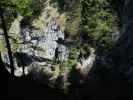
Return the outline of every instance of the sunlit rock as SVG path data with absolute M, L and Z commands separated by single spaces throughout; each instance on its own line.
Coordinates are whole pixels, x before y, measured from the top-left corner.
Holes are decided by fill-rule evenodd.
M 51 62 L 52 64 L 52 60 L 57 59 L 62 62 L 67 60 L 69 54 L 68 50 L 66 46 L 62 44 L 59 44 L 57 41 L 60 39 L 64 40 L 64 34 L 60 29 L 57 23 L 56 24 L 56 19 L 52 18 L 44 32 L 43 30 L 30 29 L 29 26 L 23 27 L 21 28 L 20 33 L 20 38 L 22 38 L 22 44 L 19 45 L 15 53 L 13 53 L 13 55 L 15 63 L 15 76 L 19 76 L 19 77 L 23 75 L 23 69 L 25 75 L 28 74 L 29 70 L 28 71 L 29 67 L 31 70 L 33 66 L 36 66 L 36 70 L 38 68 L 44 68 L 40 66 L 47 66 L 49 71 L 50 69 L 48 62 Z M 9 57 L 8 59 L 8 54 L 4 54 L 3 52 L 3 57 L 2 57 L 4 62 L 8 64 L 10 64 Z M 55 55 L 59 55 L 57 56 L 55 58 Z M 58 47 L 58 51 L 56 51 L 57 49 Z M 52 66 L 51 64 L 50 66 Z
M 95 49 L 94 48 L 90 48 L 90 55 L 85 59 L 81 59 L 81 63 L 79 62 L 78 64 L 77 62 L 76 69 L 79 73 L 80 75 L 81 73 L 82 79 L 80 80 L 83 80 L 87 78 L 88 76 L 89 71 L 90 71 L 94 64 L 96 59 Z

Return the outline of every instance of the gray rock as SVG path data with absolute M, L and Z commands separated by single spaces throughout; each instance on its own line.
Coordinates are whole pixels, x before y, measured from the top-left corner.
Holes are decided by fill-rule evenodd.
M 21 35 L 20 33 L 23 43 L 24 44 L 20 44 L 16 51 L 16 53 L 14 53 L 15 69 L 18 70 L 16 76 L 21 76 L 22 74 L 22 69 L 18 68 L 19 67 L 28 67 L 26 73 L 28 73 L 28 69 L 30 69 L 31 70 L 33 66 L 36 66 L 36 69 L 41 70 L 45 67 L 43 66 L 47 66 L 49 71 L 51 67 L 48 67 L 53 65 L 49 65 L 48 62 L 51 62 L 51 64 L 53 59 L 54 61 L 55 56 L 55 52 L 57 48 L 59 49 L 58 54 L 59 59 L 62 63 L 65 60 L 67 60 L 69 53 L 67 47 L 64 45 L 57 43 L 57 40 L 61 38 L 63 41 L 64 39 L 64 34 L 60 29 L 58 25 L 56 24 L 56 20 L 54 20 L 52 19 L 49 23 L 47 27 L 47 29 L 39 30 L 32 29 L 32 31 L 28 26 L 24 28 L 21 28 Z M 7 54 L 3 53 L 3 57 L 4 62 L 9 64 L 9 59 Z

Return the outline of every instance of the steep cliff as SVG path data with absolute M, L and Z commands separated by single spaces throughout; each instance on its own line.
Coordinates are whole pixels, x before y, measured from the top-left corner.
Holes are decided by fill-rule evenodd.
M 70 58 L 71 54 L 72 51 L 74 55 L 78 56 L 78 50 L 73 52 L 73 50 L 69 50 L 76 47 L 77 47 L 79 40 L 75 40 L 78 36 L 79 32 L 80 16 L 80 5 L 79 0 L 77 3 L 75 0 L 71 1 L 64 1 L 64 4 L 60 5 L 60 1 L 48 0 L 42 0 L 43 4 L 39 4 L 39 8 L 34 9 L 35 11 L 39 9 L 42 6 L 40 10 L 35 16 L 34 14 L 26 15 L 29 13 L 23 14 L 26 12 L 20 13 L 22 12 L 17 12 L 17 17 L 10 23 L 8 33 L 9 33 L 9 37 L 12 53 L 15 70 L 14 68 L 14 75 L 18 77 L 20 77 L 30 75 L 35 80 L 48 85 L 52 86 L 56 85 L 56 86 L 61 88 L 65 87 L 68 75 L 69 72 L 72 66 L 76 63 L 77 59 Z M 0 49 L 2 50 L 2 58 L 8 72 L 11 73 L 9 56 L 8 55 L 5 42 L 3 38 L 3 36 L 1 36 L 1 45 Z M 28 4 L 24 5 L 18 4 L 21 2 L 17 2 L 19 7 L 20 6 L 26 6 L 30 7 L 30 1 L 27 1 Z M 10 19 L 6 19 L 4 20 L 8 20 Z M 3 33 L 1 30 L 1 34 Z M 69 64 L 70 66 L 66 65 Z M 31 10 L 33 10 L 32 7 Z M 23 11 L 22 8 L 21 11 Z
M 133 76 L 132 78 L 133 70 L 133 64 L 132 60 L 133 56 L 132 50 L 133 52 L 133 45 L 132 47 L 133 41 L 133 34 L 132 36 L 133 28 L 132 29 L 133 21 L 133 16 L 132 12 L 133 8 L 133 1 L 131 0 L 123 0 L 123 8 L 121 16 L 122 20 L 121 19 L 122 23 L 122 27 L 120 37 L 117 44 L 116 45 L 113 51 L 113 58 L 115 65 L 115 67 L 120 75 L 117 77 L 121 77 L 123 79 L 130 80 L 128 81 L 133 81 Z
M 88 74 L 92 72 L 94 76 L 94 80 L 102 81 L 102 79 L 125 79 L 129 81 L 133 81 L 133 67 L 132 69 L 133 61 L 132 63 L 133 55 L 133 45 L 132 47 L 133 39 L 132 32 L 133 16 L 132 12 L 133 8 L 133 0 L 121 0 L 116 4 L 115 0 L 80 0 L 44 0 L 43 2 L 45 6 L 42 7 L 41 10 L 37 16 L 33 15 L 29 16 L 25 16 L 17 11 L 18 15 L 12 22 L 8 30 L 11 47 L 12 50 L 15 69 L 15 76 L 20 77 L 24 75 L 30 75 L 33 79 L 42 83 L 47 84 L 53 87 L 57 87 L 61 88 L 70 85 L 71 72 L 72 72 L 74 68 L 78 77 L 75 84 L 79 84 L 83 82 L 81 80 L 89 82 L 90 74 Z M 8 55 L 7 50 L 3 37 L 3 32 L 4 31 L 0 30 L 0 37 L 1 41 L 0 46 L 0 50 L 2 54 L 3 61 L 5 64 L 7 70 L 11 73 L 11 69 L 9 67 L 10 63 Z

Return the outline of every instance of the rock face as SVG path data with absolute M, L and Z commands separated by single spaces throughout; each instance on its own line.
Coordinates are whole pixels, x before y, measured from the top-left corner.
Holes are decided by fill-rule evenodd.
M 54 19 L 52 19 L 49 23 L 47 29 L 45 30 L 39 31 L 41 30 L 32 30 L 32 34 L 28 28 L 26 28 L 22 29 L 22 35 L 24 43 L 24 45 L 22 47 L 18 48 L 19 53 L 20 52 L 24 52 L 30 54 L 31 52 L 36 56 L 46 58 L 50 60 L 54 59 L 55 53 L 56 48 L 59 48 L 61 55 L 62 56 L 64 56 L 62 60 L 66 60 L 68 53 L 67 55 L 67 50 L 65 46 L 57 43 L 56 41 L 60 39 L 64 40 L 64 34 L 60 29 L 60 27 L 56 24 L 56 20 Z
M 94 50 L 94 48 L 90 48 L 90 53 L 89 57 L 88 57 L 85 59 L 81 59 L 81 63 L 78 62 L 76 66 L 76 69 L 79 73 L 81 77 L 82 82 L 83 80 L 87 80 L 88 76 L 89 73 L 92 68 L 93 67 L 96 60 L 95 48 Z
M 60 43 L 56 41 L 59 41 L 64 40 L 64 33 L 60 30 L 60 26 L 57 25 L 56 20 L 57 19 L 52 18 L 47 27 L 47 29 L 42 30 L 38 30 L 32 29 L 28 26 L 24 27 L 21 28 L 20 35 L 20 39 L 22 42 L 19 46 L 14 54 L 13 53 L 15 64 L 16 69 L 15 74 L 16 76 L 20 76 L 23 74 L 22 69 L 23 68 L 27 68 L 27 70 L 25 71 L 28 75 L 28 70 L 32 71 L 32 66 L 36 66 L 36 68 L 39 67 L 44 66 L 42 67 L 47 66 L 47 68 L 49 63 L 51 67 L 52 65 L 52 61 L 55 59 L 62 62 L 62 61 L 66 61 L 68 57 L 69 53 L 67 48 L 64 44 L 60 44 Z M 2 57 L 5 63 L 9 64 L 9 60 L 7 55 L 3 53 L 3 55 Z M 51 61 L 51 65 L 50 63 Z
M 133 8 L 133 0 L 123 0 L 123 5 L 122 20 L 122 30 L 121 35 L 119 39 L 115 49 L 114 50 L 113 55 L 113 59 L 115 63 L 115 69 L 117 69 L 117 73 L 120 73 L 120 77 L 122 76 L 123 78 L 133 82 L 133 60 L 132 62 L 133 56 L 133 33 L 132 35 L 133 31 L 133 12 L 132 14 Z

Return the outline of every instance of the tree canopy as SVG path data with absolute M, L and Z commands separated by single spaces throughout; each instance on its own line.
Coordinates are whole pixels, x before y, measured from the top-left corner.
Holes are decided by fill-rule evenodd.
M 81 0 L 82 9 L 81 12 L 82 17 L 81 26 L 81 34 L 86 34 L 95 41 L 93 41 L 95 46 L 98 46 L 98 44 L 105 48 L 103 49 L 106 50 L 111 47 L 112 47 L 113 42 L 112 37 L 112 33 L 119 31 L 119 25 L 120 21 L 118 15 L 118 10 L 116 9 L 117 4 L 115 0 Z M 92 44 L 92 43 L 93 42 L 89 43 Z

